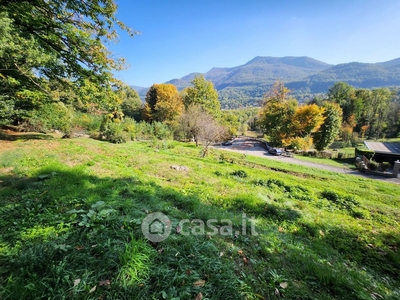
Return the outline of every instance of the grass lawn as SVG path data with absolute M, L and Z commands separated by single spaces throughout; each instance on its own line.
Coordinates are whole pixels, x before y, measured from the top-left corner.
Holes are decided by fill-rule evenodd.
M 310 157 L 299 155 L 297 155 L 293 156 L 297 159 L 304 161 L 311 162 L 319 164 L 328 165 L 341 168 L 349 168 L 354 167 L 355 157 L 351 158 L 341 159 L 334 159 L 322 158 Z
M 0 141 L 0 299 L 297 299 L 400 299 L 400 198 L 398 185 L 298 166 L 288 165 L 281 162 L 211 150 L 209 157 L 200 159 L 200 149 L 192 145 L 166 141 L 134 142 L 117 145 L 89 139 L 70 139 L 29 140 Z M 169 217 L 172 230 L 168 238 L 158 244 L 147 240 L 142 231 L 142 220 L 152 212 L 161 212 Z M 186 166 L 181 170 L 172 169 L 173 165 Z M 205 225 L 210 218 L 214 227 Z

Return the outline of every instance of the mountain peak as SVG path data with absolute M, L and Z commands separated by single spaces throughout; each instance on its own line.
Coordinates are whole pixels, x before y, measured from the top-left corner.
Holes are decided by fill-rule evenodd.
M 312 69 L 317 69 L 321 70 L 331 66 L 327 63 L 316 60 L 306 56 L 297 57 L 293 56 L 280 57 L 262 56 L 258 56 L 246 63 L 246 65 L 261 64 L 280 65 L 280 64 L 297 67 L 301 68 Z

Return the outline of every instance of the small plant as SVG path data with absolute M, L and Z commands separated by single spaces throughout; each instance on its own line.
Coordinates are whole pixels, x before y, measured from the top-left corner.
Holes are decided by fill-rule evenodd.
M 321 195 L 322 197 L 332 202 L 338 202 L 340 200 L 340 196 L 335 192 L 327 190 L 326 190 L 321 193 Z
M 133 239 L 130 243 L 125 244 L 125 249 L 120 254 L 120 262 L 122 266 L 119 272 L 117 279 L 119 281 L 124 285 L 122 286 L 128 286 L 137 283 L 143 283 L 149 276 L 149 272 L 151 264 L 152 257 L 154 256 L 154 250 L 147 244 L 145 240 L 137 240 Z
M 248 177 L 247 173 L 243 170 L 238 170 L 234 171 L 230 174 L 233 176 L 235 176 L 241 178 L 246 178 Z
M 219 162 L 223 162 L 232 163 L 232 164 L 237 162 L 236 161 L 234 157 L 226 153 L 221 153 L 219 157 Z

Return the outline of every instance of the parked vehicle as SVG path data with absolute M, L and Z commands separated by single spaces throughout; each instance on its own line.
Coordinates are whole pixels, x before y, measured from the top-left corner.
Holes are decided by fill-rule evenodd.
M 268 152 L 273 155 L 277 155 L 278 156 L 282 154 L 282 150 L 280 149 L 275 148 L 271 148 Z
M 222 145 L 225 146 L 229 146 L 233 144 L 233 140 L 231 140 L 229 141 L 223 142 Z

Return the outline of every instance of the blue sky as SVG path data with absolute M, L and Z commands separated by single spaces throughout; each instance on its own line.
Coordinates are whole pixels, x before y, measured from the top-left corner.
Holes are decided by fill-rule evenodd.
M 109 45 L 115 55 L 124 57 L 129 65 L 127 70 L 115 74 L 118 78 L 131 85 L 148 87 L 155 83 L 162 83 L 175 78 L 180 78 L 192 72 L 207 72 L 213 67 L 232 67 L 244 64 L 256 56 L 308 56 L 327 63 L 336 64 L 356 61 L 372 63 L 386 61 L 400 57 L 400 1 L 396 0 L 277 0 L 273 1 L 249 0 L 238 1 L 234 0 L 116 0 L 119 7 L 117 17 L 129 26 L 142 33 L 132 38 L 121 32 L 119 44 Z

